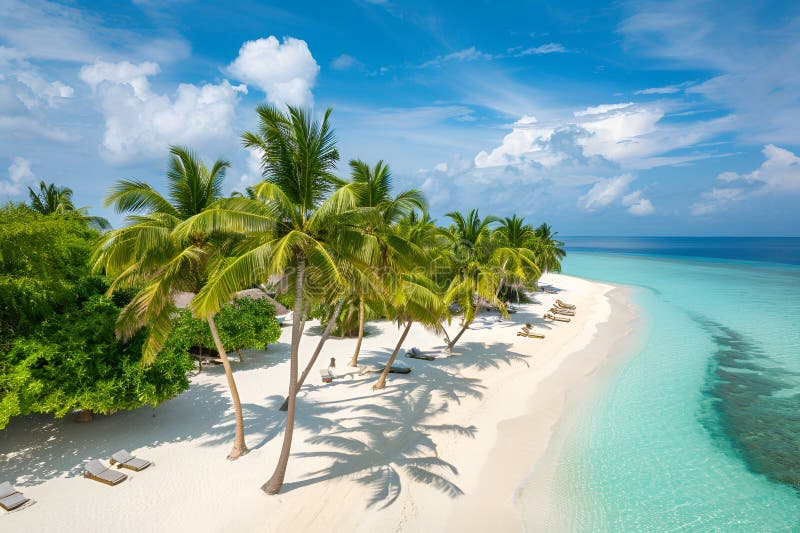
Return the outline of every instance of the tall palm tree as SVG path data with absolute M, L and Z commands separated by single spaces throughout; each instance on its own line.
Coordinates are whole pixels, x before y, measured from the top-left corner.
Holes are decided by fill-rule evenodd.
M 450 283 L 445 296 L 446 302 L 458 304 L 463 310 L 461 329 L 453 339 L 448 342 L 448 351 L 453 347 L 468 328 L 483 305 L 495 305 L 505 312 L 505 308 L 498 298 L 497 293 L 501 277 L 491 263 L 493 247 L 491 236 L 490 225 L 498 221 L 496 217 L 488 216 L 481 219 L 477 209 L 472 209 L 466 216 L 458 211 L 445 214 L 453 221 L 449 228 L 442 230 L 442 235 L 450 242 L 447 254 L 451 275 Z
M 110 224 L 104 217 L 92 216 L 88 216 L 88 208 L 84 207 L 79 208 L 75 208 L 72 197 L 74 192 L 69 188 L 65 187 L 58 187 L 54 184 L 48 184 L 40 180 L 38 192 L 28 186 L 30 202 L 29 208 L 43 215 L 58 214 L 76 214 L 90 226 L 100 230 L 110 229 Z
M 114 277 L 108 293 L 124 288 L 140 288 L 138 292 L 120 314 L 117 324 L 117 334 L 123 338 L 131 338 L 141 327 L 148 327 L 148 336 L 143 348 L 143 361 L 152 362 L 161 350 L 171 329 L 170 315 L 175 311 L 173 296 L 176 291 L 199 292 L 207 279 L 209 265 L 216 256 L 222 255 L 234 236 L 220 232 L 197 231 L 182 233 L 176 231 L 182 222 L 203 212 L 222 195 L 222 188 L 229 161 L 218 159 L 209 169 L 191 150 L 172 145 L 167 175 L 169 194 L 166 198 L 148 184 L 137 180 L 120 180 L 106 199 L 106 205 L 112 205 L 119 212 L 129 212 L 126 227 L 108 232 L 102 237 L 93 254 L 94 268 Z M 246 452 L 241 403 L 230 363 L 217 331 L 213 313 L 204 315 L 223 364 L 234 409 L 236 429 L 233 447 L 228 457 L 234 460 Z
M 498 296 L 506 284 L 518 285 L 536 282 L 541 274 L 538 264 L 539 259 L 535 251 L 536 238 L 533 228 L 529 225 L 524 223 L 524 219 L 513 215 L 500 220 L 499 225 L 494 231 L 492 236 L 495 242 L 493 252 L 493 259 L 492 263 L 498 267 L 502 276 L 498 289 Z
M 549 224 L 543 223 L 534 230 L 536 241 L 535 247 L 539 261 L 539 267 L 543 271 L 561 272 L 561 261 L 566 255 L 564 248 L 564 243 L 556 239 L 558 232 L 554 232 Z
M 359 250 L 362 234 L 355 220 L 348 220 L 348 212 L 355 206 L 355 199 L 349 189 L 339 187 L 342 183 L 333 173 L 339 156 L 335 143 L 335 135 L 329 121 L 331 110 L 327 110 L 320 122 L 312 120 L 310 111 L 290 106 L 286 113 L 272 106 L 262 105 L 257 108 L 259 130 L 242 134 L 244 147 L 261 149 L 264 182 L 254 187 L 255 200 L 248 198 L 232 198 L 219 201 L 213 208 L 187 222 L 183 232 L 190 233 L 201 228 L 213 228 L 244 232 L 248 235 L 231 259 L 218 264 L 208 282 L 193 302 L 193 310 L 201 317 L 217 312 L 220 302 L 242 288 L 265 280 L 272 275 L 286 276 L 294 290 L 293 316 L 286 426 L 281 452 L 274 473 L 261 489 L 270 494 L 277 494 L 282 487 L 290 454 L 295 418 L 299 351 L 308 300 L 331 294 L 333 287 L 345 285 L 333 248 Z
M 379 215 L 377 227 L 367 227 L 362 229 L 378 237 L 380 244 L 374 249 L 375 253 L 369 262 L 369 266 L 379 269 L 388 268 L 388 248 L 390 244 L 379 238 L 392 235 L 392 226 L 409 213 L 417 209 L 424 210 L 427 206 L 423 193 L 416 189 L 409 189 L 392 196 L 393 182 L 389 167 L 380 161 L 372 167 L 360 160 L 350 160 L 351 182 L 343 186 L 350 189 L 356 201 L 356 209 L 376 209 Z M 357 364 L 364 333 L 366 299 L 371 297 L 381 299 L 380 291 L 375 289 L 378 281 L 371 275 L 360 276 L 352 289 L 353 298 L 358 302 L 358 336 L 353 355 L 349 364 L 355 368 Z

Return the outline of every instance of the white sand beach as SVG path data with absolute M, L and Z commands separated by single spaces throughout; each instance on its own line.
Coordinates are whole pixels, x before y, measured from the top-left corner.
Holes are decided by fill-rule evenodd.
M 98 417 L 89 425 L 37 415 L 13 420 L 0 434 L 0 482 L 7 479 L 37 503 L 14 513 L 0 512 L 0 531 L 365 531 L 511 531 L 520 529 L 517 491 L 547 450 L 554 428 L 573 395 L 608 361 L 608 347 L 627 333 L 625 321 L 608 322 L 626 304 L 619 298 L 608 297 L 614 286 L 548 273 L 541 282 L 559 289 L 558 295 L 536 292 L 534 303 L 521 305 L 508 321 L 498 321 L 497 313 L 482 313 L 448 358 L 441 338 L 415 325 L 404 345 L 439 354 L 435 362 L 401 358 L 397 361 L 414 369 L 407 375 L 390 374 L 386 390 L 375 392 L 370 388 L 377 377 L 347 366 L 356 339 L 330 339 L 317 365 L 323 369 L 331 356 L 336 356 L 338 379 L 323 385 L 315 368 L 299 395 L 297 423 L 286 481 L 280 496 L 267 496 L 259 489 L 271 473 L 280 449 L 283 413 L 278 410 L 287 388 L 290 328 L 284 328 L 281 340 L 266 351 L 246 353 L 244 362 L 233 364 L 244 409 L 248 454 L 233 463 L 225 459 L 233 438 L 233 418 L 222 368 L 204 368 L 184 394 L 158 407 Z M 106 463 L 111 454 L 122 448 L 154 462 L 156 466 L 129 474 L 129 479 L 114 488 L 81 477 L 85 460 L 98 458 Z M 359 364 L 381 367 L 398 339 L 398 327 L 388 322 L 369 322 Z M 579 307 L 571 323 L 543 322 L 542 315 L 558 297 Z M 319 328 L 310 322 L 301 345 L 301 369 L 318 340 Z M 516 336 L 526 321 L 547 337 L 542 340 Z

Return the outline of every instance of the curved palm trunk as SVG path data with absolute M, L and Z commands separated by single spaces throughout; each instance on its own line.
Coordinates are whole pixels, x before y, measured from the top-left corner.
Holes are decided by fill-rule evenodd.
M 344 298 L 341 298 L 337 304 L 332 317 L 329 321 L 317 346 L 312 356 L 297 382 L 296 391 L 299 391 L 303 384 L 308 374 L 313 367 L 325 343 L 329 337 L 334 325 L 343 306 Z M 280 408 L 281 411 L 286 411 L 288 408 L 288 396 Z
M 289 388 L 286 424 L 283 443 L 278 462 L 270 479 L 261 487 L 264 492 L 273 495 L 279 493 L 284 480 L 289 458 L 293 433 L 295 416 L 298 366 L 298 359 L 299 345 L 302 334 L 302 329 L 304 324 L 303 315 L 303 287 L 305 271 L 305 260 L 302 256 L 298 260 L 293 319 L 292 340 L 290 362 Z
M 228 456 L 228 460 L 235 460 L 248 451 L 245 443 L 244 436 L 243 417 L 241 403 L 229 359 L 220 339 L 213 316 L 209 316 L 207 320 L 214 342 L 223 364 L 228 385 L 231 395 L 235 416 L 235 441 L 232 449 Z
M 386 381 L 390 368 L 397 356 L 401 347 L 405 340 L 411 328 L 413 321 L 409 320 L 409 321 L 398 342 L 390 358 L 373 388 L 373 390 L 377 390 L 385 388 Z
M 359 299 L 359 324 L 358 337 L 353 356 L 348 366 L 357 367 L 358 359 L 363 338 L 365 321 L 365 306 L 363 297 Z
M 464 323 L 461 329 L 458 333 L 447 346 L 447 350 L 450 351 L 455 345 L 467 329 L 468 329 L 472 322 L 472 319 L 470 322 Z M 476 307 L 475 315 L 477 316 L 481 309 L 481 305 Z

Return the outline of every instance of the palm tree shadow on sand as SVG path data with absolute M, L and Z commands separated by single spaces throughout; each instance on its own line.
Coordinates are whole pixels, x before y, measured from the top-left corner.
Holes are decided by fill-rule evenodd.
M 286 492 L 336 478 L 350 479 L 369 487 L 370 495 L 365 506 L 382 509 L 392 505 L 400 496 L 405 481 L 426 484 L 454 498 L 464 493 L 453 479 L 459 473 L 457 467 L 438 456 L 437 436 L 446 434 L 475 439 L 478 429 L 474 426 L 432 423 L 434 418 L 448 411 L 450 402 L 460 403 L 464 397 L 479 399 L 483 396 L 481 379 L 462 376 L 459 370 L 472 366 L 482 369 L 526 360 L 523 356 L 508 353 L 509 345 L 497 344 L 488 353 L 483 343 L 465 343 L 459 351 L 459 356 L 439 359 L 435 361 L 408 361 L 413 368 L 412 377 L 390 381 L 380 403 L 376 402 L 351 407 L 352 416 L 340 418 L 338 428 L 309 438 L 306 442 L 323 449 L 294 453 L 297 458 L 321 458 L 331 460 L 327 467 L 308 472 L 306 479 L 286 483 L 283 488 Z M 338 385 L 361 388 L 370 386 L 378 377 L 373 375 Z M 326 404 L 344 410 L 359 396 Z M 381 352 L 369 352 L 364 359 L 386 360 L 387 355 Z M 495 362 L 478 365 L 481 357 Z M 298 423 L 305 416 L 299 414 Z

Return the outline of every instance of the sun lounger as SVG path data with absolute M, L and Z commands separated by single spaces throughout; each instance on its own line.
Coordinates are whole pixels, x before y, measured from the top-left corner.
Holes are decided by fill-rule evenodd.
M 575 316 L 575 312 L 570 310 L 560 308 L 556 307 L 553 307 L 549 309 L 550 313 L 571 316 Z
M 564 322 L 570 322 L 570 318 L 563 317 L 551 314 L 550 315 L 549 313 L 544 315 L 544 319 L 547 320 L 557 321 Z
M 431 361 L 437 359 L 433 356 L 427 355 L 425 354 L 417 348 L 413 347 L 406 353 L 406 357 L 411 358 L 422 360 Z
M 84 477 L 112 486 L 120 483 L 129 477 L 124 473 L 107 468 L 98 460 L 95 459 L 88 462 L 85 466 L 85 470 Z
M 544 335 L 536 334 L 523 330 L 519 332 L 518 331 L 517 336 L 522 336 L 531 338 L 544 339 L 545 337 Z
M 336 376 L 334 374 L 329 367 L 325 369 L 320 369 L 320 373 L 323 383 L 331 383 Z
M 31 501 L 31 500 L 18 491 L 8 482 L 4 482 L 0 484 L 0 506 L 7 511 L 18 509 L 27 503 Z
M 558 294 L 558 291 L 554 290 L 550 288 L 545 287 L 541 287 L 540 290 L 543 292 L 550 294 Z
M 568 304 L 559 299 L 557 299 L 555 303 L 559 307 L 561 307 L 567 309 L 572 309 L 572 310 L 576 309 L 576 305 Z
M 139 472 L 152 465 L 152 462 L 131 455 L 127 450 L 121 450 L 112 455 L 110 462 L 113 465 L 117 464 L 119 468 L 125 468 Z

